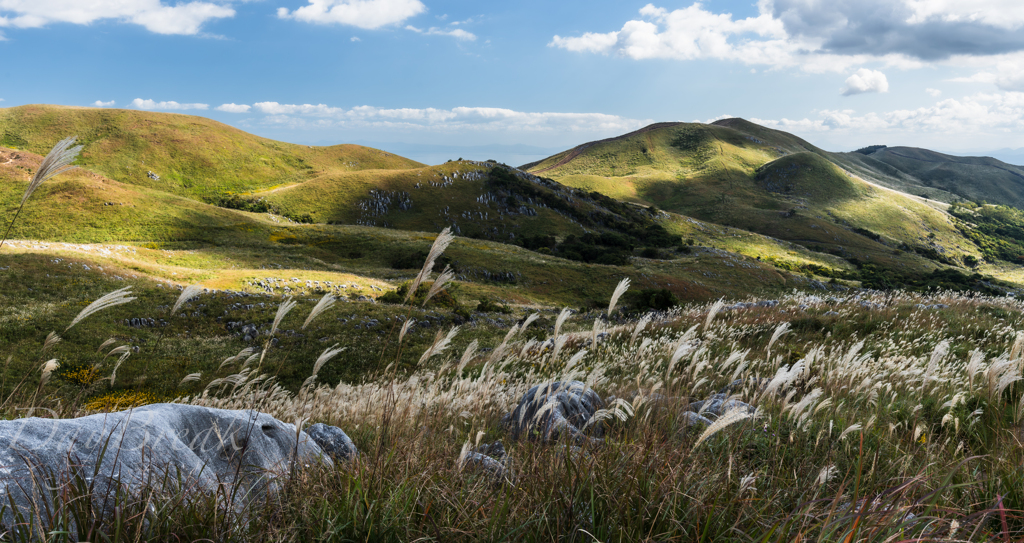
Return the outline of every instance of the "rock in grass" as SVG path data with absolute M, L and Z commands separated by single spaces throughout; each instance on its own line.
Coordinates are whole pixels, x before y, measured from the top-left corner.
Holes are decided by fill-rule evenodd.
M 29 418 L 0 422 L 0 499 L 6 504 L 14 503 L 15 509 L 4 507 L 2 522 L 9 527 L 17 514 L 27 519 L 32 511 L 52 509 L 54 494 L 73 497 L 91 494 L 97 515 L 116 505 L 112 499 L 119 491 L 133 497 L 148 487 L 168 492 L 180 491 L 211 493 L 221 490 L 223 496 L 233 496 L 236 510 L 278 489 L 277 475 L 289 473 L 296 456 L 301 467 L 318 461 L 333 464 L 321 447 L 304 433 L 296 434 L 295 427 L 266 414 L 253 411 L 237 411 L 176 404 L 154 404 L 122 412 L 67 419 Z
M 582 431 L 588 420 L 600 409 L 604 406 L 604 402 L 596 392 L 579 381 L 549 383 L 532 387 L 521 399 L 515 410 L 503 419 L 509 428 L 514 440 L 523 437 L 530 439 L 538 439 L 544 442 L 554 441 L 564 436 L 576 441 L 583 441 L 587 440 Z
M 709 419 L 691 411 L 687 411 L 681 414 L 680 421 L 681 425 L 685 428 L 699 427 L 698 428 L 710 426 L 713 422 Z
M 328 425 L 321 423 L 317 423 L 304 430 L 312 440 L 323 449 L 325 453 L 329 455 L 335 460 L 349 461 L 358 458 L 358 451 L 355 445 L 343 430 L 337 427 Z

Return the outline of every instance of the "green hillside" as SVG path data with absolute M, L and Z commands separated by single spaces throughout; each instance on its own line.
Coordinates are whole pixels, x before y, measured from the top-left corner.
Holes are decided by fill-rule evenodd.
M 225 194 L 257 190 L 306 180 L 326 172 L 415 168 L 423 165 L 380 150 L 353 145 L 315 147 L 279 142 L 256 136 L 212 120 L 195 116 L 127 110 L 31 105 L 0 109 L 0 146 L 45 154 L 55 142 L 69 135 L 77 135 L 84 148 L 77 163 L 112 180 L 210 202 L 216 201 Z M 151 178 L 150 172 L 160 179 Z
M 837 153 L 832 156 L 834 160 L 864 178 L 904 192 L 921 195 L 944 202 L 963 201 L 985 202 L 1024 208 L 1024 167 L 1008 164 L 990 157 L 957 157 L 919 148 L 874 146 L 851 153 Z
M 891 269 L 922 272 L 946 265 L 960 265 L 966 257 L 980 257 L 979 249 L 959 231 L 947 213 L 922 200 L 863 181 L 835 164 L 832 155 L 794 136 L 738 119 L 726 119 L 712 124 L 664 123 L 617 138 L 586 144 L 525 167 L 532 172 L 578 188 L 601 191 L 612 196 L 705 220 L 793 242 L 820 253 L 828 253 L 856 263 L 870 262 Z

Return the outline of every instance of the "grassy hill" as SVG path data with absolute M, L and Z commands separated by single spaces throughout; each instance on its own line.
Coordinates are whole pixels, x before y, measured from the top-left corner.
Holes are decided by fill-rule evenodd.
M 918 148 L 873 146 L 851 153 L 837 153 L 832 156 L 835 161 L 866 179 L 912 194 L 918 194 L 945 202 L 964 200 L 1009 205 L 1019 208 L 1024 207 L 1024 167 L 1008 164 L 990 157 L 958 157 Z
M 413 168 L 422 164 L 383 151 L 355 145 L 316 147 L 279 142 L 259 137 L 209 119 L 194 116 L 127 110 L 38 105 L 0 109 L 0 146 L 45 154 L 55 142 L 69 135 L 76 135 L 85 147 L 77 163 L 112 180 L 210 202 L 216 201 L 225 194 L 252 191 L 302 181 L 330 171 L 350 171 Z M 152 179 L 150 171 L 160 179 Z
M 617 138 L 587 144 L 525 167 L 530 171 L 582 189 L 602 191 L 614 197 L 745 230 L 800 244 L 814 251 L 839 256 L 850 262 L 868 262 L 892 269 L 921 272 L 980 256 L 978 248 L 959 231 L 949 216 L 932 203 L 864 181 L 836 165 L 832 155 L 792 135 L 758 126 L 741 119 L 727 119 L 712 124 L 664 123 Z

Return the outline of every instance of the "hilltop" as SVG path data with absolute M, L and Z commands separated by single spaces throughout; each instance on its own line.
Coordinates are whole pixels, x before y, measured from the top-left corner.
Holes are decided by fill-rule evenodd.
M 741 119 L 725 119 L 709 125 L 693 123 L 662 123 L 616 138 L 585 144 L 524 168 L 573 187 L 600 191 L 621 199 L 756 233 L 799 244 L 815 252 L 834 255 L 857 267 L 867 263 L 903 273 L 924 273 L 950 265 L 957 266 L 981 257 L 976 245 L 966 238 L 940 204 L 870 183 L 840 166 L 829 153 L 793 135 L 762 127 Z
M 389 170 L 422 167 L 420 163 L 386 152 L 356 145 L 317 147 L 284 143 L 263 138 L 203 117 L 132 110 L 87 108 L 45 105 L 30 105 L 0 109 L 0 146 L 44 155 L 57 140 L 74 134 L 85 147 L 77 162 L 81 166 L 115 181 L 211 202 L 233 193 L 241 193 L 304 181 L 329 171 Z

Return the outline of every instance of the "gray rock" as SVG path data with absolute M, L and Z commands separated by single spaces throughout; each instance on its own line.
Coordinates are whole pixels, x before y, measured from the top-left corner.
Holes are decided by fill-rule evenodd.
M 587 441 L 581 429 L 594 414 L 598 410 L 604 407 L 604 402 L 596 392 L 578 381 L 548 383 L 532 387 L 522 398 L 513 412 L 505 416 L 503 420 L 509 428 L 514 439 L 525 437 L 546 442 L 557 440 L 563 435 L 575 441 Z M 597 427 L 593 429 L 599 432 L 601 428 Z
M 703 427 L 710 426 L 713 422 L 709 419 L 691 411 L 685 411 L 680 418 L 680 424 L 685 428 L 691 428 L 696 426 Z
M 321 423 L 316 423 L 305 430 L 306 434 L 329 455 L 336 460 L 342 460 L 349 461 L 358 458 L 358 451 L 355 445 L 346 433 L 339 428 Z
M 79 477 L 91 484 L 94 503 L 101 507 L 113 506 L 107 500 L 120 490 L 135 496 L 144 488 L 156 488 L 171 492 L 184 488 L 191 492 L 213 493 L 223 487 L 223 496 L 233 496 L 235 509 L 279 490 L 277 475 L 289 473 L 296 457 L 300 466 L 319 461 L 334 465 L 320 447 L 303 432 L 297 436 L 294 426 L 257 411 L 235 411 L 176 404 L 154 404 L 119 413 L 99 414 L 73 419 L 27 418 L 0 422 L 0 496 L 4 503 L 12 503 L 27 517 L 34 507 L 42 507 L 53 498 L 50 483 L 65 484 Z M 4 507 L 1 520 L 10 527 L 13 519 L 11 507 Z
M 462 469 L 464 470 L 484 472 L 495 477 L 504 477 L 506 469 L 503 463 L 484 454 L 472 451 L 466 453 L 462 460 Z

